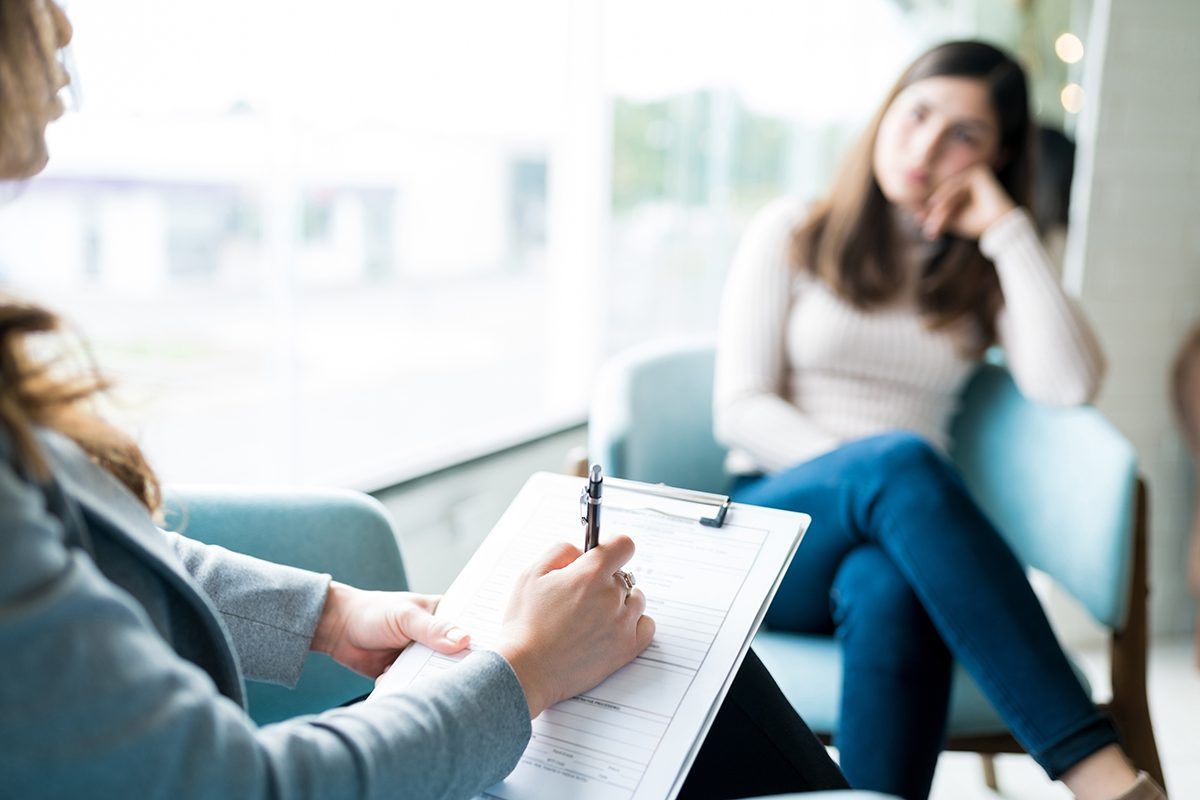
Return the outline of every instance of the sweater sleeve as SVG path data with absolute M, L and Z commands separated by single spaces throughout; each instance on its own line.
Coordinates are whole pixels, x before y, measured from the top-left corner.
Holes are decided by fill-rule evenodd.
M 1035 401 L 1056 405 L 1075 405 L 1090 402 L 1098 391 L 1105 367 L 1103 355 L 1095 335 L 1081 312 L 1061 287 L 1027 212 L 1019 207 L 993 223 L 980 238 L 979 248 L 995 265 L 1004 298 L 1004 306 L 997 319 L 998 337 L 1015 380 L 1023 393 Z
M 6 466 L 0 463 L 0 653 L 0 773 L 5 797 L 137 797 L 149 800 L 205 800 L 221 798 L 468 798 L 504 777 L 516 764 L 530 736 L 528 707 L 519 682 L 505 661 L 495 654 L 477 653 L 421 686 L 379 700 L 258 728 L 237 704 L 220 695 L 207 673 L 179 657 L 164 641 L 134 598 L 106 579 L 85 552 L 67 546 L 60 522 L 47 510 L 43 496 Z
M 244 674 L 249 679 L 276 683 L 291 687 L 298 681 L 324 604 L 331 576 L 273 563 L 193 540 L 176 533 L 163 531 L 188 573 L 220 612 L 231 636 Z
M 795 277 L 788 258 L 790 233 L 804 211 L 799 203 L 791 199 L 774 202 L 760 212 L 751 223 L 736 252 L 723 294 L 719 321 L 714 382 L 714 424 L 716 440 L 735 450 L 745 453 L 757 468 L 771 472 L 802 462 L 835 447 L 838 441 L 784 397 L 787 371 L 784 337 L 791 305 L 791 287 Z

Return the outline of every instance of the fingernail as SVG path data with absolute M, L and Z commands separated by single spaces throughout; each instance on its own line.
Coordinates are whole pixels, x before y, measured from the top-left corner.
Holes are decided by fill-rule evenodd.
M 445 633 L 445 638 L 451 642 L 456 644 L 462 641 L 466 636 L 466 632 L 458 628 L 452 628 Z

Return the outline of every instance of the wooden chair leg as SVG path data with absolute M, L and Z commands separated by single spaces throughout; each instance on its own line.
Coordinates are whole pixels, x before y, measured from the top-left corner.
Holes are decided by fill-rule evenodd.
M 1166 786 L 1148 707 L 1143 703 L 1140 707 L 1125 705 L 1112 707 L 1111 712 L 1122 737 L 1122 743 L 1135 768 L 1145 770 L 1160 786 Z
M 995 763 L 995 755 L 988 753 L 981 753 L 980 757 L 985 785 L 993 792 L 999 792 Z
M 1145 483 L 1139 478 L 1137 489 L 1137 501 L 1132 566 L 1132 582 L 1128 617 L 1124 629 L 1113 634 L 1111 645 L 1111 678 L 1113 697 L 1109 710 L 1121 735 L 1126 752 L 1137 768 L 1147 771 L 1165 789 L 1165 784 L 1147 701 L 1148 622 L 1147 617 L 1147 601 L 1149 590 L 1147 575 L 1148 501 Z

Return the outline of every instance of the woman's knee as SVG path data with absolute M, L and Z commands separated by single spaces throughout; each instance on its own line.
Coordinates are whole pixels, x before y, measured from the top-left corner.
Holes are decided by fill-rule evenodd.
M 858 526 L 868 529 L 874 528 L 866 515 L 878 507 L 880 498 L 933 498 L 962 492 L 964 488 L 956 469 L 928 440 L 917 434 L 902 429 L 859 440 L 846 447 L 853 448 L 852 458 L 858 466 L 855 472 L 852 492 L 855 499 L 852 505 Z

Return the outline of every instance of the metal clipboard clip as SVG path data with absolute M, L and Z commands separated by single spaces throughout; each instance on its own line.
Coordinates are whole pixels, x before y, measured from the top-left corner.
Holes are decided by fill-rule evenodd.
M 730 496 L 676 488 L 661 484 L 650 484 L 611 477 L 604 480 L 611 487 L 626 491 L 639 493 L 715 507 L 717 512 L 711 517 L 701 517 L 698 522 L 706 527 L 721 528 L 731 505 Z

